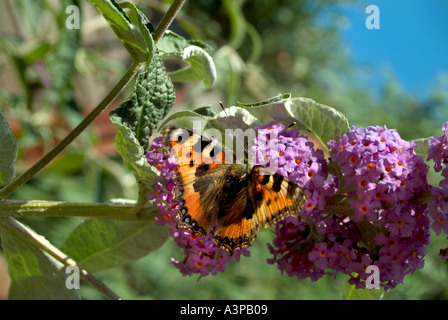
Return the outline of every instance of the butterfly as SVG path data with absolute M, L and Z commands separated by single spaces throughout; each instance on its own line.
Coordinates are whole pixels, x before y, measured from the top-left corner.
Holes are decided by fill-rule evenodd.
M 305 191 L 294 182 L 279 174 L 268 170 L 264 166 L 237 163 L 236 158 L 233 152 L 223 147 L 215 141 L 194 133 L 190 130 L 175 126 L 162 127 L 163 145 L 164 154 L 168 157 L 174 156 L 177 162 L 176 175 L 177 182 L 174 192 L 174 199 L 178 202 L 179 210 L 177 214 L 177 227 L 189 229 L 195 235 L 206 236 L 216 224 L 213 239 L 214 243 L 225 250 L 231 255 L 237 250 L 251 245 L 256 237 L 261 226 L 268 227 L 274 223 L 289 216 L 296 216 L 307 200 Z

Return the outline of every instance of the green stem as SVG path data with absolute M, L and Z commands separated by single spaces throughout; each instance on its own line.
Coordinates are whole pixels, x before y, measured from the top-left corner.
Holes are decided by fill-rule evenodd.
M 34 165 L 15 179 L 10 183 L 0 190 L 0 200 L 3 200 L 29 180 L 42 169 L 59 154 L 76 138 L 102 113 L 127 85 L 131 80 L 143 64 L 134 62 L 125 74 L 108 94 L 95 109 L 91 111 L 75 129 L 68 134 L 65 138 Z M 187 0 L 174 0 L 174 1 L 158 26 L 155 32 L 154 41 L 157 42 L 168 28 L 183 5 Z
M 80 272 L 80 275 L 84 280 L 101 293 L 108 299 L 113 300 L 121 300 L 121 298 L 117 295 L 104 284 L 79 265 L 76 262 L 46 240 L 41 236 L 37 234 L 16 220 L 10 217 L 5 219 L 0 219 L 1 223 L 11 230 L 25 238 L 47 253 L 66 266 L 76 266 Z
M 178 13 L 186 1 L 187 0 L 174 0 L 170 7 L 166 13 L 157 27 L 155 31 L 154 37 L 154 41 L 156 42 L 161 39 L 161 38 L 165 32 L 171 24 Z
M 29 180 L 43 168 L 69 145 L 74 140 L 100 115 L 121 92 L 131 80 L 142 65 L 141 63 L 134 63 L 104 99 L 99 103 L 97 107 L 88 114 L 79 125 L 70 132 L 63 140 L 44 156 L 35 164 L 2 189 L 0 191 L 0 200 L 4 199 Z
M 135 205 L 133 204 L 112 204 L 90 203 L 79 203 L 51 201 L 40 201 L 36 200 L 30 201 L 4 200 L 0 202 L 0 218 L 15 217 L 15 218 L 26 217 L 78 217 L 108 219 L 134 221 L 153 221 L 155 215 L 159 213 L 155 206 L 147 207 L 140 209 L 138 214 L 130 214 Z

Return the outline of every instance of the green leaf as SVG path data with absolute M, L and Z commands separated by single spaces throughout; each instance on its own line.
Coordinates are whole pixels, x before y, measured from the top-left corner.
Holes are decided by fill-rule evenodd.
M 28 66 L 32 65 L 35 61 L 39 59 L 43 59 L 47 53 L 51 50 L 51 46 L 49 43 L 43 42 L 44 43 L 39 43 L 28 52 L 24 58 L 24 63 Z
M 213 60 L 208 51 L 208 47 L 197 41 L 187 40 L 173 32 L 167 31 L 158 44 L 162 59 L 167 60 L 181 60 L 189 64 L 189 66 L 170 72 L 169 74 L 172 80 L 176 82 L 199 81 L 203 81 L 205 86 L 208 88 L 216 81 L 216 69 Z
M 174 32 L 167 30 L 157 44 L 159 51 L 162 55 L 166 54 L 175 53 L 182 53 L 187 47 L 191 46 L 195 46 L 204 49 L 207 53 L 211 53 L 211 47 L 205 43 L 201 41 L 192 39 L 187 39 L 181 36 Z
M 421 156 L 426 160 L 428 156 L 429 146 L 429 140 L 433 137 L 428 137 L 430 138 L 425 138 L 413 140 L 414 144 L 415 142 L 417 146 L 416 153 L 417 154 Z
M 14 135 L 9 125 L 5 116 L 0 109 L 0 187 L 10 182 L 15 176 L 17 155 L 18 151 L 18 146 Z
M 146 222 L 137 222 L 106 220 L 98 220 L 87 220 L 80 224 L 68 237 L 62 245 L 61 249 L 78 263 L 91 272 L 95 272 L 121 265 L 125 263 L 133 261 L 142 257 L 157 249 L 165 242 L 169 235 L 167 228 L 156 225 L 154 221 Z
M 149 145 L 149 139 L 157 127 L 159 122 L 163 119 L 174 104 L 175 98 L 174 86 L 167 74 L 160 56 L 155 52 L 148 68 L 137 77 L 133 92 L 130 98 L 124 102 L 110 113 L 111 120 L 119 130 L 123 130 L 122 126 L 127 128 L 131 131 L 127 136 L 132 134 L 145 152 Z
M 206 51 L 199 47 L 193 46 L 189 46 L 180 54 L 167 56 L 165 54 L 164 59 L 179 59 L 186 62 L 191 66 L 170 72 L 169 74 L 173 82 L 203 81 L 204 85 L 209 89 L 216 79 L 216 69 L 212 58 Z
M 138 27 L 139 30 L 145 41 L 147 53 L 146 58 L 146 67 L 151 60 L 153 52 L 155 46 L 153 38 L 150 31 L 147 27 L 150 23 L 149 19 L 132 3 L 128 2 L 124 2 L 119 4 L 123 8 L 127 8 L 130 10 L 129 17 L 131 21 L 134 26 Z
M 243 131 L 251 129 L 256 125 L 260 124 L 260 121 L 244 108 L 236 106 L 233 106 L 226 108 L 218 114 L 217 118 L 212 120 L 208 121 L 203 130 L 215 129 L 219 131 L 222 139 L 226 138 L 226 134 L 225 130 L 229 128 L 232 129 L 237 128 Z M 219 136 L 214 136 L 220 143 L 230 148 L 231 150 L 231 146 L 235 147 L 232 141 L 220 141 Z
M 348 121 L 342 113 L 331 107 L 317 103 L 311 99 L 305 98 L 292 98 L 284 101 L 284 109 L 286 112 L 287 116 L 297 122 L 299 129 L 308 131 L 317 139 L 324 151 L 328 152 L 327 142 L 332 139 L 337 140 L 345 133 L 349 130 L 349 126 Z M 284 113 L 280 116 L 281 111 L 277 108 L 272 117 L 282 118 L 285 120 Z
M 289 93 L 285 93 L 287 94 L 277 94 L 279 95 L 273 97 L 259 102 L 253 103 L 246 103 L 238 102 L 238 105 L 242 107 L 259 107 L 273 104 L 278 103 L 280 103 L 286 100 L 291 98 L 291 94 Z
M 347 282 L 346 281 L 344 285 L 343 298 L 345 300 L 380 300 L 384 299 L 385 294 L 384 290 L 381 286 L 379 289 L 356 289 L 356 285 L 352 285 Z
M 143 14 L 132 4 L 121 4 L 119 5 L 129 7 L 133 12 L 133 18 L 132 20 L 114 0 L 89 0 L 104 17 L 135 62 L 146 62 L 151 60 L 153 51 L 152 44 L 148 40 L 146 36 L 147 28 L 142 30 L 142 26 L 146 23 L 142 19 Z M 138 25 L 133 25 L 132 22 L 138 21 Z
M 233 47 L 224 45 L 215 52 L 213 56 L 219 78 L 215 85 L 219 89 L 227 95 L 223 98 L 227 101 L 236 101 L 240 95 L 241 88 L 244 86 L 243 80 L 247 74 L 248 69 L 247 66 L 237 51 Z
M 244 108 L 237 106 L 231 106 L 227 108 L 218 114 L 218 118 L 217 120 L 228 124 L 228 127 L 233 128 L 238 128 L 243 129 L 252 128 L 253 126 L 261 124 L 259 120 L 248 111 Z
M 12 300 L 16 299 L 23 300 L 39 300 L 46 299 L 51 300 L 80 299 L 77 290 L 68 290 L 66 286 L 66 281 L 67 275 L 64 271 L 65 269 L 62 264 L 44 252 L 38 247 L 29 241 L 8 225 L 8 220 L 0 220 L 1 231 L 2 247 L 4 255 L 8 264 L 8 269 L 12 281 L 8 298 Z
M 167 117 L 163 123 L 160 127 L 161 127 L 165 126 L 168 122 L 179 118 L 192 117 L 198 116 L 206 120 L 210 120 L 216 118 L 217 115 L 214 112 L 211 106 L 203 106 L 205 107 L 201 107 L 194 110 L 185 110 L 174 113 Z
M 121 119 L 113 114 L 110 118 L 117 129 L 116 143 L 116 147 L 123 160 L 124 165 L 129 171 L 133 173 L 137 181 L 142 196 L 152 189 L 152 186 L 158 178 L 159 174 L 155 167 L 151 166 L 148 162 L 146 158 L 144 149 L 137 140 L 132 132 L 126 125 L 121 122 Z

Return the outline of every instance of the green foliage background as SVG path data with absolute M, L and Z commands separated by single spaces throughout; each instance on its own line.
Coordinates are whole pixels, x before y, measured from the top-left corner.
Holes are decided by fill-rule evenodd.
M 419 101 L 412 93 L 403 91 L 392 74 L 377 96 L 359 80 L 369 76 L 352 64 L 340 34 L 344 18 L 332 5 L 336 3 L 356 3 L 349 0 L 296 0 L 292 1 L 256 0 L 200 0 L 187 2 L 171 29 L 189 39 L 199 39 L 208 44 L 217 69 L 217 80 L 210 89 L 202 83 L 175 83 L 177 101 L 172 112 L 212 105 L 216 113 L 221 111 L 217 101 L 223 101 L 224 105 L 235 105 L 237 101 L 260 101 L 282 92 L 289 92 L 337 108 L 356 126 L 383 125 L 396 129 L 407 140 L 441 134 L 441 125 L 448 116 L 447 83 L 442 80 L 434 88 L 432 97 L 427 101 Z M 95 9 L 86 1 L 58 1 L 8 0 L 0 3 L 0 84 L 0 108 L 5 113 L 19 144 L 18 173 L 22 172 L 67 133 L 111 88 L 130 63 L 130 59 L 122 45 Z M 366 298 L 361 292 L 347 294 L 346 280 L 342 275 L 327 276 L 317 282 L 292 278 L 282 275 L 275 265 L 266 264 L 266 259 L 270 257 L 266 245 L 273 237 L 272 232 L 264 230 L 250 248 L 251 256 L 231 265 L 225 272 L 202 278 L 197 276 L 183 277 L 171 263 L 169 258 L 183 259 L 183 252 L 169 239 L 157 250 L 137 261 L 94 274 L 124 299 L 317 299 Z M 106 202 L 114 198 L 137 199 L 132 174 L 126 171 L 114 147 L 115 130 L 106 116 L 97 121 L 60 157 L 46 169 L 12 195 L 12 199 L 33 199 L 88 202 Z M 438 256 L 438 250 L 446 241 L 445 237 L 433 236 L 424 268 L 405 278 L 405 283 L 385 295 L 389 299 L 448 299 L 448 267 Z M 81 218 L 28 218 L 20 220 L 51 241 L 58 247 L 62 246 L 67 236 L 80 222 Z M 133 1 L 156 25 L 171 1 Z M 63 8 L 71 3 L 81 6 L 81 29 L 75 33 L 67 33 Z M 103 299 L 99 293 L 82 282 L 80 294 L 84 299 Z M 268 112 L 257 114 L 259 119 L 269 121 Z M 436 184 L 438 179 L 434 176 L 430 182 Z M 122 98 L 128 97 L 130 92 L 124 92 Z

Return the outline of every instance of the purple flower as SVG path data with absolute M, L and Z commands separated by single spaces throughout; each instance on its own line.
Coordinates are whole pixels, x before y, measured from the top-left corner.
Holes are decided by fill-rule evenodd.
M 369 275 L 366 271 L 368 266 L 376 265 L 380 272 L 380 285 L 389 290 L 402 282 L 405 276 L 423 267 L 431 225 L 437 233 L 448 231 L 448 170 L 445 166 L 448 155 L 448 124 L 444 126 L 445 136 L 438 138 L 433 138 L 430 143 L 429 159 L 433 159 L 445 178 L 438 188 L 430 188 L 426 179 L 428 167 L 420 156 L 416 154 L 416 144 L 403 140 L 396 131 L 381 126 L 362 128 L 353 127 L 337 141 L 329 141 L 328 146 L 331 153 L 331 168 L 327 163 L 323 151 L 315 149 L 313 143 L 295 129 L 289 129 L 277 122 L 272 122 L 265 126 L 258 126 L 259 134 L 253 143 L 254 165 L 276 165 L 272 169 L 296 183 L 305 190 L 308 199 L 303 208 L 293 217 L 286 218 L 275 225 L 275 237 L 268 248 L 272 256 L 267 263 L 276 264 L 282 273 L 302 279 L 309 278 L 314 281 L 326 274 L 343 273 L 349 275 L 349 282 L 359 288 L 364 288 Z M 241 255 L 249 255 L 248 249 L 238 250 L 232 257 L 213 243 L 213 231 L 205 237 L 199 237 L 184 229 L 177 229 L 175 219 L 178 204 L 173 200 L 173 193 L 176 182 L 172 177 L 176 166 L 171 159 L 165 159 L 160 151 L 161 139 L 156 137 L 147 155 L 148 162 L 158 168 L 165 180 L 154 185 L 152 193 L 146 195 L 161 212 L 156 218 L 158 224 L 168 223 L 172 236 L 179 247 L 184 248 L 185 257 L 182 261 L 172 260 L 174 265 L 185 275 L 200 274 L 204 276 L 222 271 L 234 260 L 238 261 Z M 416 197 L 431 192 L 430 204 L 414 201 Z M 447 249 L 441 251 L 441 256 L 447 258 Z
M 396 131 L 377 126 L 364 129 L 352 127 L 350 131 L 340 139 L 339 143 L 331 141 L 327 144 L 333 153 L 332 160 L 339 162 L 346 184 L 354 189 L 348 193 L 349 198 L 348 203 L 354 210 L 353 216 L 350 217 L 361 234 L 362 240 L 366 245 L 367 250 L 358 251 L 363 253 L 362 259 L 376 265 L 380 268 L 382 285 L 387 289 L 401 283 L 405 274 L 423 266 L 424 245 L 428 244 L 429 230 L 431 225 L 427 206 L 414 204 L 411 200 L 418 194 L 430 190 L 425 178 L 428 168 L 421 157 L 415 153 L 416 145 L 401 138 Z M 351 282 L 362 288 L 365 279 L 361 276 L 353 277 Z M 354 262 L 352 272 L 358 272 L 366 265 L 361 262 Z M 359 224 L 364 220 L 368 220 L 370 224 Z
M 307 188 L 308 201 L 305 207 L 300 213 L 298 219 L 291 218 L 276 225 L 276 237 L 269 248 L 274 257 L 268 261 L 276 264 L 289 275 L 316 280 L 325 274 L 337 271 L 350 275 L 350 282 L 360 288 L 365 287 L 365 282 L 368 276 L 365 269 L 370 265 L 377 265 L 381 271 L 380 283 L 388 290 L 401 283 L 405 275 L 423 266 L 423 258 L 426 253 L 425 245 L 429 242 L 429 230 L 431 224 L 426 204 L 414 204 L 411 200 L 418 194 L 430 190 L 425 177 L 428 169 L 421 157 L 415 153 L 416 145 L 401 139 L 396 131 L 377 126 L 365 128 L 353 128 L 338 141 L 329 141 L 328 145 L 332 154 L 331 159 L 338 167 L 342 176 L 328 175 L 325 162 L 320 160 L 320 156 L 309 149 L 306 167 L 297 165 L 295 170 L 289 170 L 294 167 L 287 159 L 288 177 Z M 339 188 L 344 188 L 344 203 L 350 206 L 352 211 L 333 211 L 323 210 L 329 199 L 337 194 Z M 314 180 L 314 175 L 318 175 L 319 179 Z M 312 176 L 306 176 L 310 171 Z
M 323 270 L 327 269 L 329 266 L 329 259 L 334 257 L 335 253 L 328 249 L 326 243 L 315 243 L 314 247 L 310 252 L 308 255 L 308 259 L 312 262 L 313 262 L 315 267 L 320 269 Z
M 435 171 L 437 172 L 441 171 L 444 166 L 445 161 L 448 157 L 448 122 L 444 123 L 442 128 L 444 135 L 440 137 L 433 137 L 429 142 L 428 160 L 433 160 L 435 164 L 434 167 Z
M 448 233 L 448 170 L 446 164 L 448 161 L 448 122 L 443 125 L 444 136 L 438 137 L 434 137 L 429 141 L 428 160 L 434 160 L 434 168 L 436 172 L 440 172 L 444 178 L 439 184 L 439 188 L 435 187 L 431 188 L 431 197 L 429 205 L 429 213 L 433 221 L 433 228 L 437 235 L 443 232 Z
M 446 249 L 440 249 L 439 255 L 440 255 L 443 260 L 446 260 L 448 257 L 448 248 L 444 248 Z

